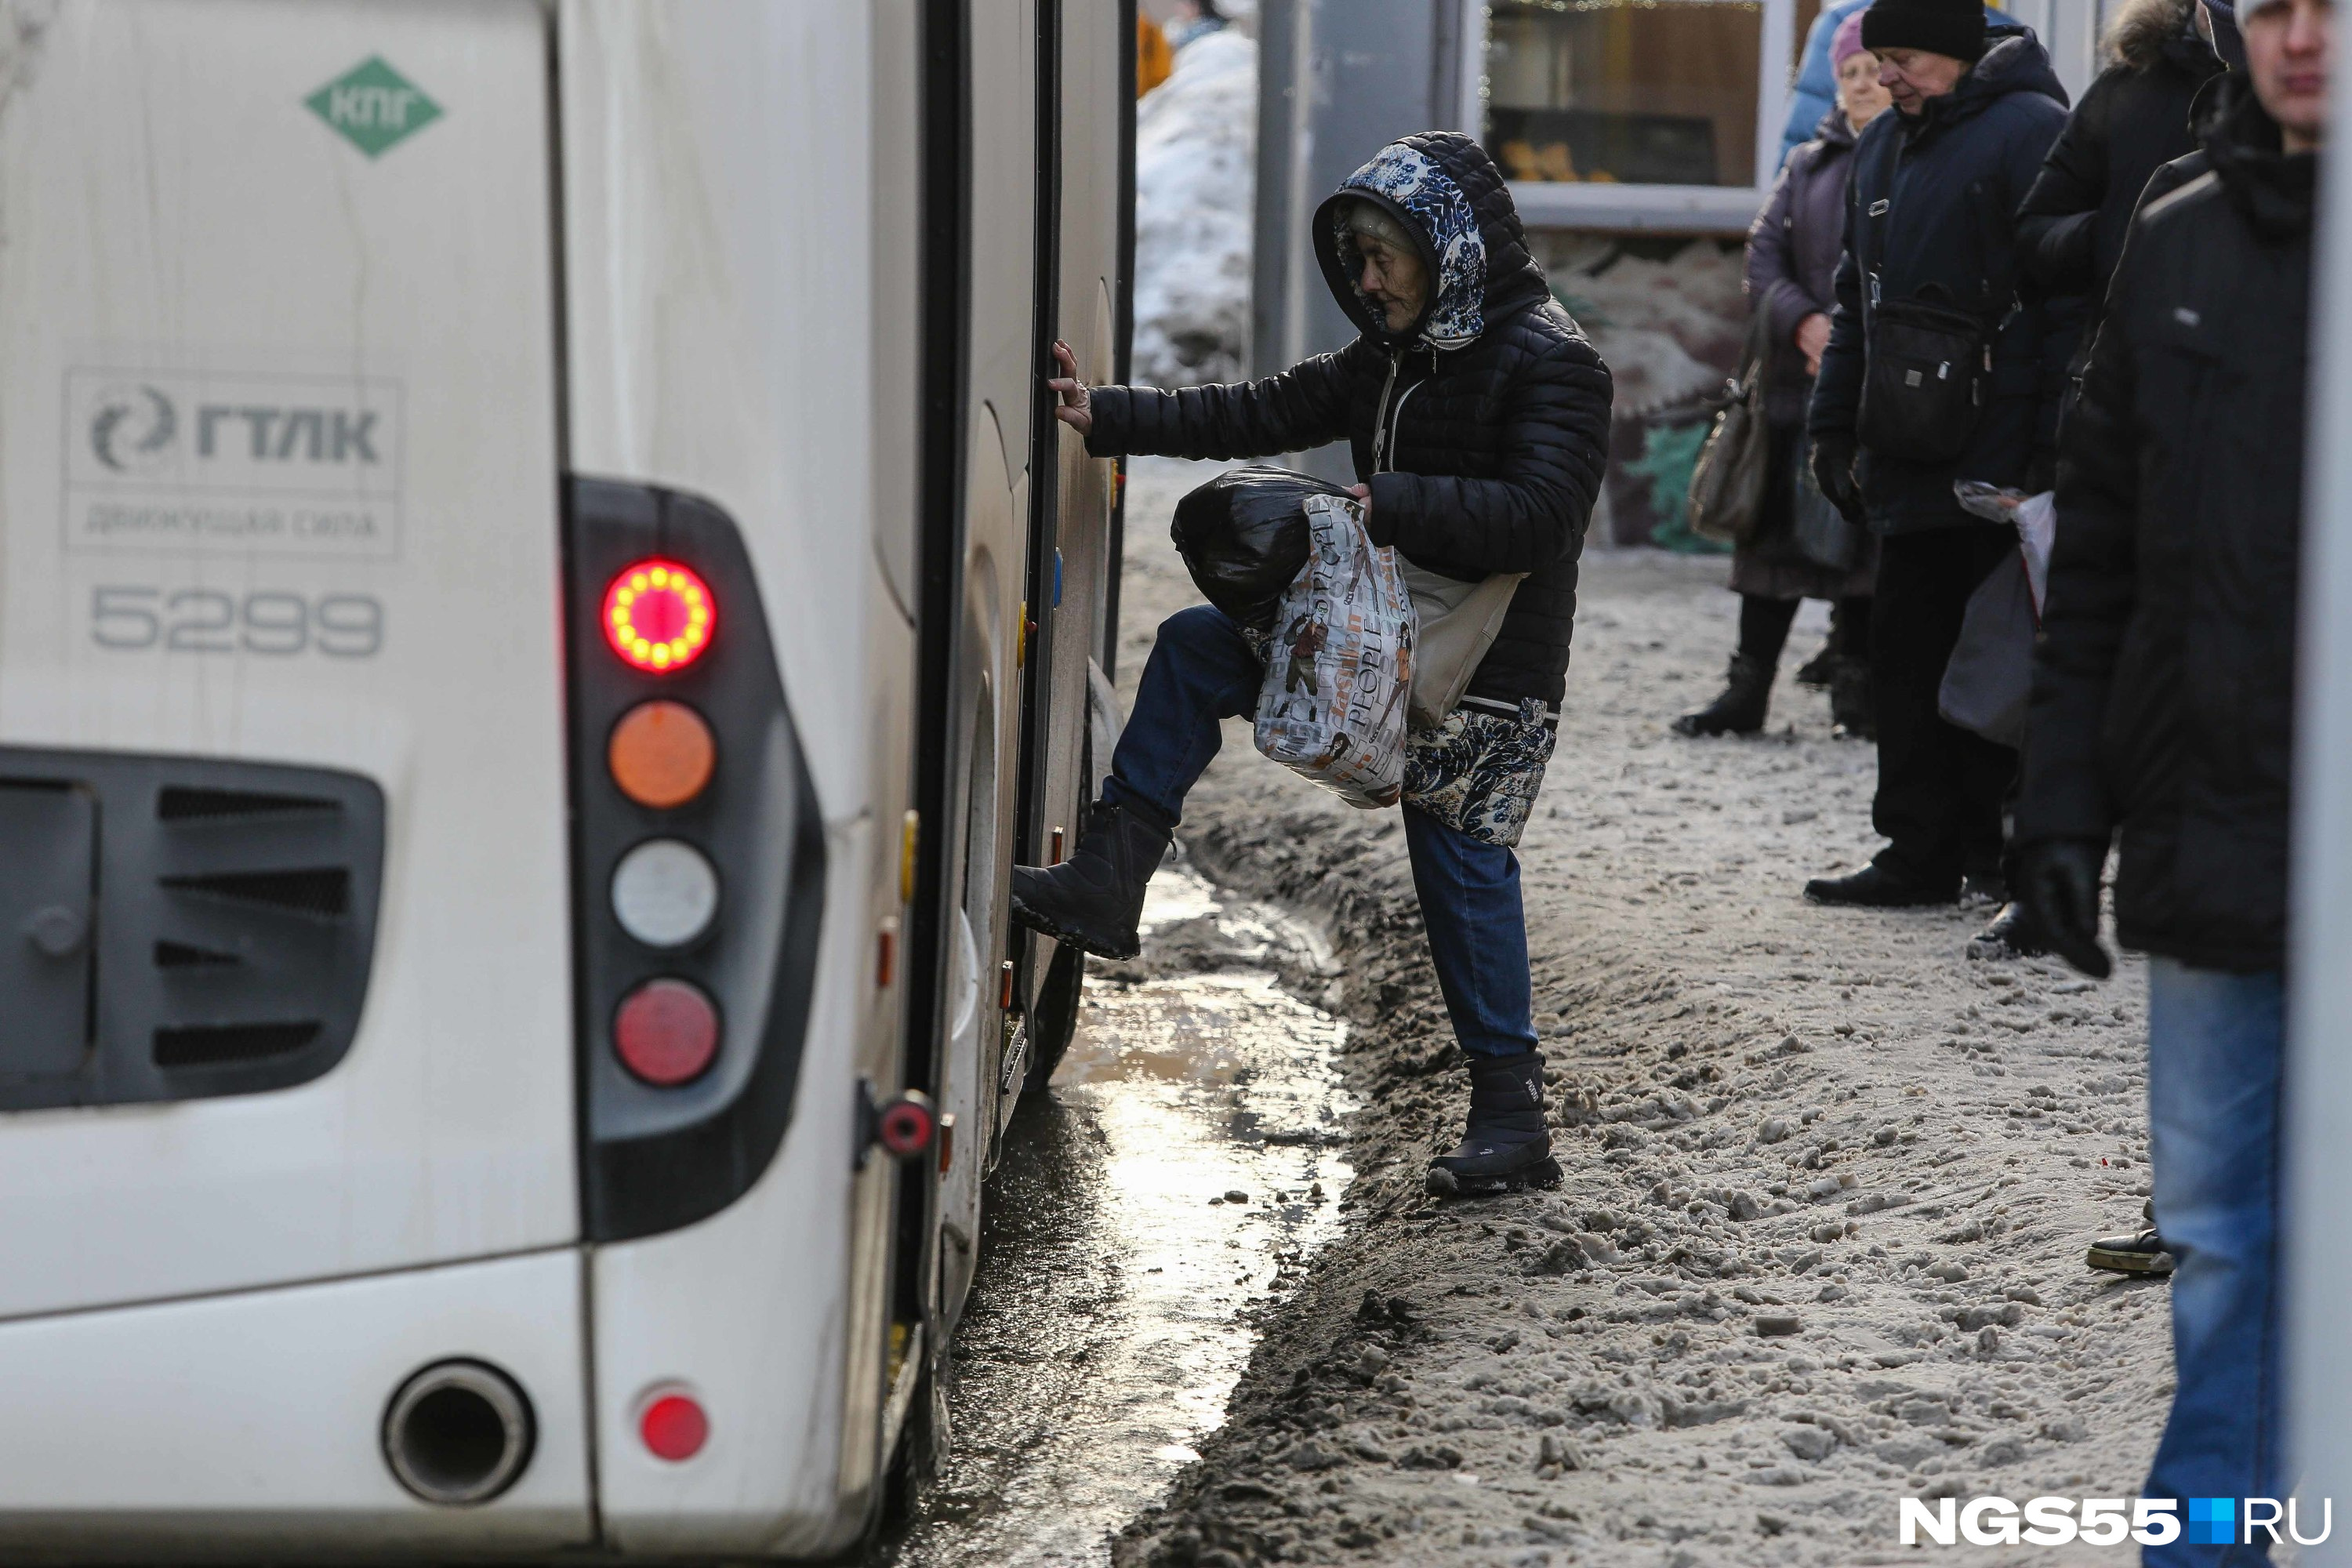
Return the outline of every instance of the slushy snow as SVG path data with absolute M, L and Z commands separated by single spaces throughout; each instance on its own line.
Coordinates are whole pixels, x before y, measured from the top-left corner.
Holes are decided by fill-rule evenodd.
M 1255 42 L 1234 28 L 1200 37 L 1179 51 L 1171 78 L 1142 100 L 1138 108 L 1134 379 L 1166 388 L 1236 380 L 1243 375 L 1248 332 L 1258 53 Z

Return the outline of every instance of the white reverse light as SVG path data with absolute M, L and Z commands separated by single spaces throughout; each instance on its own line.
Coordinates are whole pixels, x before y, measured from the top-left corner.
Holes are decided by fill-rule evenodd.
M 717 911 L 720 893 L 718 874 L 706 858 L 690 845 L 675 838 L 657 838 L 637 845 L 621 859 L 612 880 L 611 897 L 614 915 L 627 934 L 647 946 L 670 949 L 689 942 L 708 929 Z

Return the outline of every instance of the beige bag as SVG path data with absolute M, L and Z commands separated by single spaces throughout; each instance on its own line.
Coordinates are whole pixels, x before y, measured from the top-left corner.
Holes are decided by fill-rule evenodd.
M 1437 727 L 1457 708 L 1471 679 L 1497 636 L 1517 589 L 1526 574 L 1499 573 L 1476 582 L 1463 581 L 1415 566 L 1399 555 L 1397 563 L 1413 604 L 1418 626 L 1407 717 L 1408 727 L 1417 731 Z

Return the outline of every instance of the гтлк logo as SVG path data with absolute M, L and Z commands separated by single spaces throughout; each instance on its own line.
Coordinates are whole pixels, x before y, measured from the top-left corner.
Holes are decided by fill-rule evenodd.
M 178 433 L 179 418 L 172 400 L 152 385 L 142 384 L 107 386 L 93 402 L 89 435 L 94 455 L 108 469 L 125 474 L 152 473 L 166 460 Z

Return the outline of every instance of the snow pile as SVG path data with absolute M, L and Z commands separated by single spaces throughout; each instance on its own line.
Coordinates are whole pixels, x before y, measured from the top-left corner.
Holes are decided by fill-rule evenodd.
M 1748 310 L 1741 286 L 1741 254 L 1710 241 L 1694 241 L 1666 259 L 1657 261 L 1612 246 L 1592 263 L 1551 268 L 1554 282 L 1610 365 L 1615 381 L 1617 412 L 1635 416 L 1717 391 L 1735 365 L 1748 325 Z
M 1258 55 L 1255 42 L 1229 28 L 1195 40 L 1179 52 L 1172 76 L 1138 107 L 1134 379 L 1167 388 L 1241 378 L 1248 328 Z

